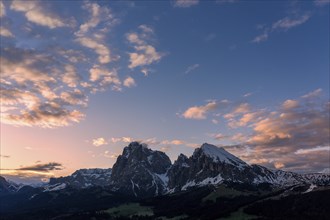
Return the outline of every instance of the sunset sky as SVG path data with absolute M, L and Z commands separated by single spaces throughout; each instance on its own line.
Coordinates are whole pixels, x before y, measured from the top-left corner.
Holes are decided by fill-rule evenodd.
M 151 149 L 165 151 L 173 162 L 181 152 L 190 156 L 195 148 L 206 142 L 220 146 L 249 163 L 257 163 L 267 167 L 299 172 L 320 172 L 330 167 L 329 126 L 329 0 L 301 1 L 254 1 L 224 0 L 128 1 L 0 1 L 1 37 L 0 83 L 1 89 L 1 174 L 17 182 L 45 181 L 52 176 L 68 175 L 80 168 L 111 168 L 124 147 L 134 140 L 146 142 Z

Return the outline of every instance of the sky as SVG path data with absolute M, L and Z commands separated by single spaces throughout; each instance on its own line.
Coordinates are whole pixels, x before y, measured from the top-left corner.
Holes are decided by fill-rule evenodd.
M 0 6 L 1 29 L 0 33 L 1 139 L 1 175 L 19 182 L 47 181 L 50 177 L 68 175 L 81 168 L 110 168 L 125 147 L 132 141 L 140 141 L 148 144 L 151 149 L 166 152 L 173 163 L 180 153 L 190 156 L 196 148 L 207 142 L 224 148 L 250 164 L 258 164 L 271 168 L 303 173 L 324 171 L 330 168 L 329 123 L 329 0 L 292 1 L 194 0 L 143 1 L 1 1 Z

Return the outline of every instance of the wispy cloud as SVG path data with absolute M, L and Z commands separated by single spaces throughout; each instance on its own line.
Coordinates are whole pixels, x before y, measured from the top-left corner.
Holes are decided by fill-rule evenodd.
M 207 104 L 199 106 L 194 106 L 187 108 L 183 114 L 177 114 L 187 119 L 198 119 L 196 120 L 206 119 L 209 112 L 221 109 L 226 109 L 224 108 L 231 107 L 229 106 L 234 104 L 229 101 L 229 100 L 225 99 L 221 100 L 209 100 L 208 99 Z M 217 116 L 218 113 L 214 115 Z
M 0 31 L 0 36 L 7 37 L 14 37 L 13 33 L 7 28 L 9 27 L 5 27 L 5 22 L 1 22 Z M 5 6 L 1 0 L 0 3 L 0 18 L 5 17 L 6 13 L 6 9 Z
M 330 0 L 314 0 L 314 4 L 317 6 L 322 7 L 327 5 L 330 4 Z
M 198 64 L 194 64 L 188 67 L 187 68 L 185 72 L 185 74 L 187 74 L 195 70 L 201 66 Z
M 207 113 L 216 109 L 218 105 L 216 101 L 210 101 L 212 102 L 208 102 L 206 105 L 198 106 L 194 106 L 187 109 L 182 115 L 184 118 L 189 119 L 198 119 L 196 120 L 206 119 L 206 115 Z
M 318 88 L 320 89 L 317 89 L 302 96 L 302 98 L 307 99 L 313 99 L 321 96 L 322 93 L 322 89 Z
M 5 6 L 1 0 L 0 3 L 0 17 L 4 17 L 6 15 L 6 11 Z
M 176 7 L 182 8 L 186 8 L 196 5 L 198 5 L 199 1 L 200 0 L 175 0 L 173 6 Z
M 47 10 L 44 6 L 43 2 L 39 1 L 25 1 L 13 0 L 10 7 L 13 10 L 21 12 L 25 14 L 25 16 L 29 21 L 42 26 L 45 26 L 51 29 L 57 28 L 61 27 L 72 26 L 72 22 L 69 22 L 64 20 L 59 16 L 49 10 Z
M 251 42 L 254 43 L 259 43 L 265 41 L 269 38 L 270 34 L 276 31 L 287 31 L 292 28 L 303 24 L 309 20 L 312 14 L 308 13 L 303 13 L 305 14 L 297 15 L 287 16 L 273 23 L 270 27 L 268 26 L 264 26 L 260 29 L 262 29 L 262 33 L 254 38 Z
M 92 49 L 98 56 L 98 60 L 100 64 L 106 64 L 112 61 L 112 57 L 110 49 L 104 41 L 105 35 L 109 30 L 110 28 L 117 24 L 118 24 L 119 20 L 114 16 L 110 8 L 106 7 L 102 7 L 96 3 L 92 3 L 87 1 L 83 4 L 82 8 L 89 13 L 89 19 L 84 23 L 79 26 L 79 30 L 75 32 L 76 37 L 76 42 L 80 43 L 83 46 Z
M 99 55 L 98 60 L 101 64 L 105 64 L 110 62 L 111 61 L 110 54 L 110 49 L 103 44 L 101 43 L 97 40 L 91 38 L 85 37 L 78 37 L 76 41 L 81 44 L 81 45 L 94 50 L 96 54 L 98 54 Z
M 103 154 L 103 156 L 107 158 L 115 159 L 121 154 L 114 153 L 109 151 L 105 151 Z
M 1 169 L 1 175 L 8 179 L 9 179 L 17 183 L 21 183 L 28 184 L 35 183 L 46 182 L 50 179 L 49 178 L 54 176 L 56 172 L 64 169 L 64 168 L 63 164 L 56 162 L 51 162 L 47 163 L 39 163 L 29 166 L 23 166 L 19 168 L 13 169 Z
M 176 139 L 172 140 L 167 140 L 161 141 L 161 144 L 168 145 L 182 145 L 186 143 L 182 140 Z
M 209 34 L 205 37 L 205 41 L 208 41 L 206 42 L 214 40 L 217 36 L 215 33 L 211 33 Z
M 229 4 L 236 3 L 240 0 L 217 0 L 215 1 L 216 3 L 221 5 L 222 4 Z
M 243 97 L 249 97 L 253 95 L 253 93 L 251 92 L 244 94 Z
M 115 138 L 117 137 L 112 137 L 111 140 L 113 143 L 122 142 L 127 143 L 129 143 L 135 140 L 131 137 L 125 136 L 127 137 L 119 137 Z
M 37 164 L 30 166 L 25 166 L 17 169 L 15 170 L 24 171 L 32 171 L 47 172 L 57 170 L 62 170 L 64 169 L 62 164 L 57 162 L 51 162 L 49 163 L 41 164 Z
M 259 43 L 267 40 L 269 36 L 269 32 L 268 29 L 265 29 L 263 33 L 255 37 L 252 41 L 254 43 Z
M 282 29 L 284 30 L 288 30 L 292 28 L 300 25 L 304 23 L 310 18 L 310 14 L 305 14 L 295 18 L 290 17 L 286 17 L 279 20 L 275 22 L 272 26 L 272 30 L 278 30 Z
M 330 146 L 321 146 L 323 147 L 318 146 L 313 148 L 307 149 L 299 149 L 294 153 L 297 154 L 308 154 L 312 152 L 321 151 L 330 151 Z

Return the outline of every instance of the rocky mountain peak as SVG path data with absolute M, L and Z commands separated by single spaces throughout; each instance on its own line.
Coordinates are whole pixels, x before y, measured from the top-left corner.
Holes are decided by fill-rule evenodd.
M 154 151 L 148 148 L 146 144 L 135 142 L 131 142 L 128 146 L 124 148 L 122 155 L 118 157 L 116 162 L 113 167 L 111 185 L 118 191 L 137 196 L 152 196 L 160 194 L 165 190 L 166 186 L 167 179 L 165 174 L 171 165 L 171 162 L 169 158 L 165 153 L 158 151 Z
M 179 158 L 175 161 L 174 165 L 179 164 L 185 163 L 189 160 L 187 156 L 181 153 L 178 157 Z

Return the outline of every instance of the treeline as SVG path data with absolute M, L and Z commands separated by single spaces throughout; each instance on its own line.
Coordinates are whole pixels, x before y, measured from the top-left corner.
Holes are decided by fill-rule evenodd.
M 283 220 L 288 219 L 310 220 L 311 219 L 323 220 L 329 219 L 330 213 L 330 190 L 323 190 L 302 194 L 290 195 L 277 200 L 266 200 L 251 205 L 244 209 L 245 213 L 253 215 L 261 216 L 260 219 L 279 219 Z

